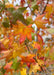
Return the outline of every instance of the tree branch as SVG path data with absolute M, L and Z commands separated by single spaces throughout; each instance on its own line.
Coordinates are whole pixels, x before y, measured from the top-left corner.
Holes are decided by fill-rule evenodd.
M 41 13 L 42 14 L 43 14 L 46 8 L 49 1 L 50 0 L 47 0 L 47 2 L 44 8 Z

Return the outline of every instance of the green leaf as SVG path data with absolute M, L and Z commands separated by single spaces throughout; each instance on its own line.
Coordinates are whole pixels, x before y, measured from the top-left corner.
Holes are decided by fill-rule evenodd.
M 30 16 L 26 18 L 28 19 L 27 20 L 28 24 L 32 24 L 33 22 L 32 18 Z
M 6 71 L 2 66 L 1 71 L 3 73 L 3 75 Z
M 10 26 L 8 22 L 6 22 L 6 21 L 2 23 L 5 28 L 8 28 Z
M 11 67 L 12 69 L 17 70 L 19 67 L 20 69 L 20 62 L 17 62 L 17 58 L 15 58 Z
M 32 38 L 34 41 L 34 37 L 36 33 L 31 33 L 32 37 Z

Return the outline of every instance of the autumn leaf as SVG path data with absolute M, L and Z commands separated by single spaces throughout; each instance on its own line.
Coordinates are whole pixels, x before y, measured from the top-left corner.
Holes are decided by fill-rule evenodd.
M 34 63 L 36 61 L 32 58 L 36 55 L 32 54 L 33 55 L 29 54 L 28 56 L 19 56 L 23 59 L 21 61 L 24 63 Z
M 19 39 L 20 43 L 20 44 L 24 42 L 26 38 L 26 37 L 23 33 L 20 37 L 20 41 Z
M 42 19 L 45 15 L 46 14 L 41 14 L 43 15 L 38 15 L 35 20 L 35 24 L 37 25 L 38 29 L 42 28 L 44 29 L 47 28 L 43 25 L 47 23 L 47 21 Z
M 25 46 L 21 45 L 17 46 L 19 45 L 16 43 L 15 43 L 12 45 L 14 49 L 13 52 L 13 58 L 14 58 L 21 55 L 21 54 L 26 52 Z
M 33 32 L 34 34 L 34 31 L 31 27 L 31 25 L 27 26 L 22 30 L 22 32 L 20 34 L 20 43 L 24 42 L 27 36 L 28 40 L 32 41 L 32 37 L 31 33 Z
M 30 70 L 29 71 L 29 75 L 33 74 L 32 73 L 33 71 L 34 75 L 39 69 L 40 71 L 40 67 L 38 63 L 34 63 L 36 64 L 31 64 Z

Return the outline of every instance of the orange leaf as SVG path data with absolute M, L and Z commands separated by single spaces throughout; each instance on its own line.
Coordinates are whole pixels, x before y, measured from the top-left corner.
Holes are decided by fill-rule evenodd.
M 26 37 L 23 33 L 20 37 L 20 44 L 24 42 L 26 38 Z
M 26 56 L 21 56 L 22 60 L 22 62 L 27 63 L 34 63 L 36 61 L 32 58 L 36 55 L 32 54 L 29 54 L 29 55 L 25 57 Z

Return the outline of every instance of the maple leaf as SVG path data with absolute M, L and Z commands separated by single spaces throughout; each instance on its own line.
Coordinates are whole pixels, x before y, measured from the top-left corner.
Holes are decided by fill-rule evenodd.
M 37 25 L 38 29 L 42 28 L 44 29 L 47 28 L 43 25 L 47 23 L 47 21 L 42 19 L 43 18 L 45 14 L 41 14 L 43 15 L 38 15 L 35 20 L 35 24 Z
M 21 61 L 24 63 L 29 63 L 27 62 L 31 63 L 34 63 L 36 61 L 32 58 L 36 55 L 32 54 L 33 55 L 30 54 L 25 57 L 26 56 L 19 56 L 23 59 Z
M 20 43 L 24 42 L 27 36 L 28 40 L 32 41 L 32 37 L 31 33 L 33 32 L 34 34 L 34 31 L 31 27 L 31 25 L 27 26 L 22 30 L 22 32 L 20 34 Z
M 13 46 L 14 50 L 13 51 L 13 58 L 14 58 L 21 55 L 22 53 L 26 52 L 25 46 L 21 45 L 17 46 L 19 45 L 16 43 L 14 43 Z

